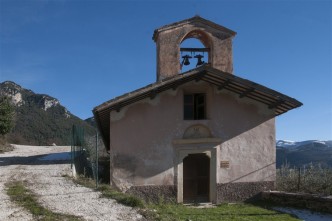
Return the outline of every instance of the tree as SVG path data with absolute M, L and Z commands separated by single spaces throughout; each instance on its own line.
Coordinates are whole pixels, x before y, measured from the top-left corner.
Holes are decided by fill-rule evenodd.
M 14 124 L 14 107 L 12 106 L 8 97 L 0 97 L 0 135 L 4 135 L 10 132 Z

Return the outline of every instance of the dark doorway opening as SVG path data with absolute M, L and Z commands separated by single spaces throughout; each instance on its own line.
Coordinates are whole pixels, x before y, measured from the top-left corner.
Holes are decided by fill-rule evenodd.
M 205 154 L 201 153 L 199 154 L 190 154 L 184 158 L 183 163 L 183 199 L 184 203 L 192 203 L 209 202 L 210 170 L 210 158 Z

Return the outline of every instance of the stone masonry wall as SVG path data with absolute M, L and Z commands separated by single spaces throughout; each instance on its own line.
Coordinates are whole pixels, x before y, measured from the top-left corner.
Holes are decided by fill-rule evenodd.
M 147 202 L 152 202 L 157 203 L 162 200 L 162 201 L 169 202 L 176 202 L 176 195 L 177 193 L 176 186 L 170 185 L 159 185 L 153 186 L 155 185 L 151 185 L 147 186 L 133 186 L 125 193 L 131 194 L 140 198 L 146 201 Z
M 186 39 L 187 35 L 191 35 L 192 31 L 193 32 L 201 33 L 196 35 L 203 35 L 206 40 L 197 38 L 199 40 L 204 44 L 204 46 L 211 49 L 209 56 L 209 62 L 212 67 L 228 73 L 233 73 L 232 37 L 226 37 L 219 31 L 211 28 L 207 26 L 203 26 L 199 24 L 187 24 L 180 27 L 165 31 L 160 33 L 158 38 L 157 45 L 157 81 L 179 74 L 181 73 L 180 64 L 180 45 L 183 40 Z
M 271 191 L 267 192 L 262 192 L 260 198 L 261 200 L 268 201 L 284 206 L 290 206 L 304 208 L 317 211 L 324 212 L 332 213 L 332 196 L 326 197 L 322 197 L 317 195 L 301 193 L 291 193 L 275 191 Z
M 217 184 L 217 204 L 223 203 L 226 202 L 237 202 L 254 200 L 262 191 L 270 190 L 274 190 L 275 186 L 275 182 L 273 181 L 263 181 L 261 182 L 243 182 L 233 183 Z

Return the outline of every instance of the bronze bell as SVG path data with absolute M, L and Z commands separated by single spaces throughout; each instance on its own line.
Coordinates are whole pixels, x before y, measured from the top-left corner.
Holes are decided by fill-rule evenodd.
M 204 64 L 206 62 L 202 61 L 202 58 L 205 57 L 199 54 L 193 57 L 198 59 L 196 66 L 196 67 Z
M 192 56 L 186 55 L 181 57 L 183 58 L 182 64 L 187 66 L 188 65 L 190 64 L 189 59 L 193 57 L 190 57 Z

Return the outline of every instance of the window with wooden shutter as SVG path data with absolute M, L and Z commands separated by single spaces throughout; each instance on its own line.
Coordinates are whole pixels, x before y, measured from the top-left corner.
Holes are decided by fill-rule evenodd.
M 205 94 L 201 93 L 197 93 L 195 94 L 185 94 L 184 97 L 184 120 L 197 120 L 206 119 L 206 98 Z

